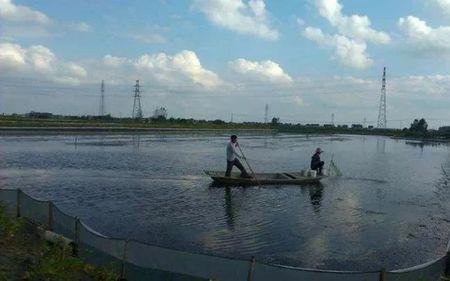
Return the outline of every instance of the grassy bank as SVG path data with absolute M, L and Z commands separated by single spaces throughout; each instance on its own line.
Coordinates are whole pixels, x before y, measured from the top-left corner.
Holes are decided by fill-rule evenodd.
M 17 116 L 0 116 L 0 127 L 52 127 L 56 128 L 61 127 L 88 127 L 111 128 L 119 127 L 134 128 L 174 128 L 197 129 L 274 129 L 270 124 L 256 123 L 252 122 L 246 123 L 231 123 L 220 120 L 206 120 L 184 119 L 150 120 L 151 119 L 135 120 L 128 118 L 95 118 L 91 119 L 79 117 L 64 117 L 42 118 L 33 118 Z
M 72 256 L 72 251 L 71 247 L 60 244 L 56 244 L 50 243 L 42 239 L 38 234 L 37 228 L 22 219 L 11 218 L 6 215 L 0 204 L 0 280 L 53 280 L 57 281 L 72 280 L 118 280 L 118 276 L 111 271 L 84 263 L 80 260 Z
M 175 118 L 155 120 L 148 119 L 138 120 L 127 118 L 99 117 L 85 117 L 69 116 L 45 118 L 34 118 L 15 115 L 3 116 L 0 116 L 0 127 L 3 131 L 22 130 L 32 132 L 34 128 L 37 130 L 43 130 L 52 131 L 52 129 L 70 131 L 71 129 L 81 131 L 119 131 L 128 132 L 139 131 L 144 132 L 151 129 L 160 130 L 212 130 L 256 130 L 264 132 L 294 133 L 301 134 L 343 134 L 366 135 L 377 135 L 401 138 L 405 138 L 434 141 L 450 141 L 450 132 L 442 132 L 435 130 L 429 130 L 425 132 L 415 132 L 410 130 L 366 128 L 356 128 L 340 126 L 312 126 L 296 124 L 270 123 L 269 124 L 254 122 L 233 123 L 220 120 L 202 120 Z

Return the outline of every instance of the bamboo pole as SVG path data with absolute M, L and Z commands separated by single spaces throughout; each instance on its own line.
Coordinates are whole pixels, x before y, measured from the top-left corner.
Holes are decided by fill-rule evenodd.
M 445 269 L 444 273 L 447 278 L 450 278 L 450 240 L 449 240 L 447 245 L 446 258 Z
M 53 202 L 51 201 L 49 201 L 48 216 L 48 229 L 49 231 L 53 231 Z
M 127 252 L 128 244 L 129 240 L 127 238 L 124 243 L 123 255 L 122 258 L 121 269 L 120 276 L 120 280 L 126 280 L 125 275 L 125 265 L 127 256 Z
M 20 208 L 21 202 L 20 197 L 21 189 L 18 189 L 17 192 L 16 207 L 16 216 L 19 217 L 21 216 Z
M 80 241 L 79 228 L 80 221 L 78 217 L 75 217 L 75 238 L 74 236 L 75 245 L 73 249 L 74 255 L 77 256 L 79 251 L 79 245 Z
M 257 178 L 255 173 L 247 160 L 245 155 L 242 150 L 239 144 L 237 146 L 239 150 L 242 155 L 242 156 L 248 167 L 249 168 L 251 173 L 252 173 L 254 178 L 255 178 L 256 183 L 261 187 L 261 186 L 258 179 Z

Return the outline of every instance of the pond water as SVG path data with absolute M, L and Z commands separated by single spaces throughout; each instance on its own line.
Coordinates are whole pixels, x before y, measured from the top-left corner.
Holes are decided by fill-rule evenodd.
M 223 134 L 174 134 L 87 136 L 0 136 L 0 187 L 19 188 L 37 198 L 52 200 L 67 213 L 78 216 L 93 228 L 106 235 L 123 238 L 128 237 L 151 244 L 199 253 L 247 259 L 254 255 L 258 261 L 313 268 L 347 270 L 395 269 L 411 266 L 428 261 L 444 253 L 450 233 L 450 145 L 425 146 L 406 141 L 374 136 L 260 135 L 245 135 L 240 138 L 240 142 L 254 170 L 260 172 L 297 171 L 308 166 L 312 152 L 319 145 L 325 152 L 322 157 L 328 164 L 331 157 L 343 173 L 342 177 L 324 179 L 321 184 L 301 187 L 297 186 L 238 187 L 224 188 L 210 186 L 211 181 L 202 170 L 225 170 L 225 147 L 229 137 Z

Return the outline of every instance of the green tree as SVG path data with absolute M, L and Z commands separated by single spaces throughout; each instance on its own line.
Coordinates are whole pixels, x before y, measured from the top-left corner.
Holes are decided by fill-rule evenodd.
M 410 126 L 409 131 L 416 133 L 426 134 L 427 132 L 428 125 L 425 119 L 423 118 L 419 120 L 417 119 L 416 118 Z

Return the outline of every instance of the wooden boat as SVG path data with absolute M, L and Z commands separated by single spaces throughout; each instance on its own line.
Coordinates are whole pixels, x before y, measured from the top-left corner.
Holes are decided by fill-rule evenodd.
M 246 178 L 240 177 L 240 172 L 236 172 L 232 173 L 230 177 L 225 177 L 225 171 L 204 171 L 207 175 L 211 177 L 215 183 L 223 185 L 292 185 L 310 184 L 317 183 L 328 176 L 322 175 L 314 177 L 312 176 L 307 176 L 305 172 L 277 173 L 256 173 L 254 178 Z

